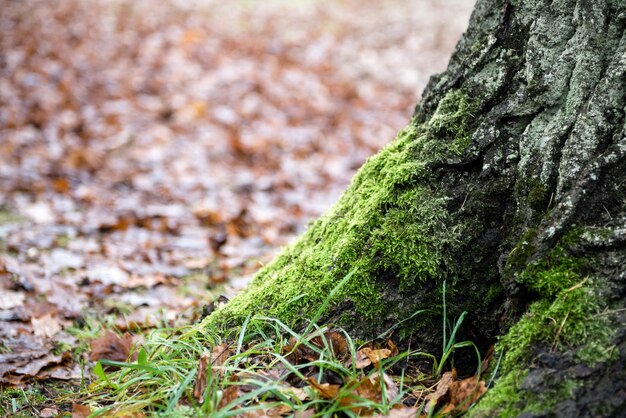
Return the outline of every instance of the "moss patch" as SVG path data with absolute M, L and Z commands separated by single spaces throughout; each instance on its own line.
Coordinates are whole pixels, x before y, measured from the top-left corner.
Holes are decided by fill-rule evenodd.
M 563 246 L 556 246 L 545 258 L 530 265 L 516 277 L 519 282 L 539 295 L 539 299 L 531 305 L 524 316 L 497 344 L 497 350 L 504 355 L 500 367 L 500 378 L 473 412 L 477 416 L 496 414 L 500 416 L 516 416 L 523 412 L 547 410 L 557 401 L 571 398 L 573 389 L 577 384 L 574 379 L 555 382 L 539 395 L 522 387 L 537 352 L 562 352 L 572 349 L 575 361 L 589 365 L 608 359 L 609 353 L 606 349 L 609 345 L 612 333 L 608 318 L 597 314 L 606 308 L 606 301 L 601 296 L 601 282 L 594 277 L 585 276 L 585 272 L 594 261 L 590 259 L 571 257 Z M 565 242 L 572 238 L 566 237 Z
M 435 136 L 449 142 L 447 146 L 448 150 L 456 154 L 459 154 L 470 145 L 473 131 L 473 126 L 472 119 L 477 112 L 478 108 L 478 102 L 470 98 L 468 94 L 461 90 L 452 90 L 441 100 L 434 114 L 428 123 L 429 128 Z
M 208 318 L 205 326 L 238 324 L 251 313 L 277 317 L 289 323 L 309 316 L 343 277 L 355 268 L 356 272 L 337 295 L 336 300 L 353 307 L 358 316 L 367 320 L 377 317 L 402 319 L 399 312 L 406 313 L 408 307 L 398 307 L 390 312 L 381 299 L 379 279 L 383 276 L 397 279 L 399 292 L 411 292 L 417 284 L 432 280 L 454 277 L 455 254 L 463 235 L 463 228 L 446 210 L 447 197 L 437 192 L 429 165 L 461 150 L 469 144 L 475 106 L 465 93 L 453 90 L 445 96 L 430 121 L 422 124 L 413 123 L 399 133 L 396 139 L 376 156 L 369 159 L 353 179 L 352 184 L 333 208 L 313 224 L 295 244 L 285 249 L 274 262 L 262 269 L 246 291 Z

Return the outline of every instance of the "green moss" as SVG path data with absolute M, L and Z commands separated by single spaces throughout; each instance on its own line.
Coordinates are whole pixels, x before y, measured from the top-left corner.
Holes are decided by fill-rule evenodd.
M 521 394 L 519 387 L 529 372 L 526 370 L 513 370 L 498 379 L 496 388 L 488 390 L 486 394 L 476 407 L 473 408 L 468 415 L 473 417 L 494 416 L 496 412 L 498 417 L 511 417 L 520 415 Z
M 484 305 L 488 305 L 498 298 L 502 296 L 503 292 L 503 287 L 499 284 L 493 284 L 495 285 L 490 286 L 487 292 L 484 297 Z
M 542 212 L 546 210 L 547 199 L 549 198 L 548 194 L 548 190 L 544 184 L 539 181 L 536 181 L 532 188 L 528 192 L 526 202 L 533 210 Z
M 530 258 L 534 253 L 536 249 L 534 241 L 535 241 L 538 231 L 536 228 L 530 228 L 524 232 L 518 241 L 517 244 L 509 254 L 506 261 L 506 270 L 510 272 L 514 272 L 522 270 Z
M 578 384 L 572 379 L 548 385 L 546 390 L 539 394 L 520 388 L 521 384 L 537 350 L 560 352 L 573 349 L 576 361 L 591 364 L 607 360 L 609 355 L 606 349 L 612 335 L 608 317 L 595 315 L 606 308 L 606 302 L 601 296 L 601 286 L 596 278 L 584 276 L 584 272 L 594 260 L 573 257 L 559 244 L 545 258 L 530 265 L 517 275 L 517 280 L 522 284 L 539 295 L 539 299 L 532 304 L 524 315 L 497 344 L 497 350 L 504 354 L 500 367 L 501 376 L 494 389 L 490 390 L 473 414 L 480 416 L 487 411 L 503 416 L 516 416 L 525 411 L 549 410 L 556 400 L 562 400 L 572 396 L 572 388 Z M 565 240 L 570 242 L 572 237 L 568 236 Z
M 397 278 L 399 292 L 410 292 L 417 285 L 428 281 L 454 277 L 455 253 L 463 237 L 463 228 L 446 210 L 447 197 L 436 192 L 437 184 L 427 166 L 465 148 L 471 140 L 474 104 L 463 91 L 451 91 L 443 98 L 431 120 L 422 124 L 413 123 L 399 133 L 398 138 L 374 157 L 370 158 L 353 179 L 352 184 L 333 208 L 313 224 L 295 244 L 285 249 L 272 263 L 261 270 L 246 291 L 207 319 L 206 326 L 238 324 L 251 312 L 277 317 L 289 323 L 308 316 L 346 274 L 356 268 L 356 273 L 338 294 L 336 300 L 351 303 L 357 315 L 365 319 L 380 317 L 400 319 L 416 307 L 398 306 L 390 312 L 381 299 L 379 280 L 381 276 Z
M 539 261 L 530 265 L 518 276 L 517 281 L 522 284 L 527 288 L 536 292 L 543 297 L 553 297 L 559 292 L 572 286 L 581 280 L 583 266 L 583 262 L 579 259 L 568 257 L 563 247 L 558 246 L 554 249 L 545 257 Z
M 473 117 L 477 113 L 478 103 L 476 100 L 472 100 L 467 93 L 461 90 L 452 90 L 441 100 L 434 114 L 430 120 L 428 126 L 435 136 L 448 141 L 447 149 L 454 153 L 459 154 L 470 145 L 473 131 Z

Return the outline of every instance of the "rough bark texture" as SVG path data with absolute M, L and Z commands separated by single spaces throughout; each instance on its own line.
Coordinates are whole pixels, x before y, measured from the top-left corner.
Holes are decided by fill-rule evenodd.
M 207 319 L 207 326 L 238 323 L 252 311 L 293 322 L 308 316 L 349 272 L 354 272 L 332 300 L 323 320 L 335 322 L 360 337 L 371 338 L 393 327 L 394 338 L 435 353 L 441 346 L 441 281 L 447 280 L 449 316 L 469 311 L 461 336 L 472 340 L 484 349 L 497 340 L 497 352 L 502 354 L 497 383 L 469 414 L 479 416 L 611 416 L 626 408 L 626 340 L 624 303 L 626 296 L 626 35 L 626 3 L 622 0 L 510 0 L 506 1 L 478 0 L 468 31 L 459 43 L 446 72 L 432 78 L 409 126 L 383 151 L 364 165 L 345 194 L 330 212 L 314 223 L 301 239 L 260 272 L 249 289 Z

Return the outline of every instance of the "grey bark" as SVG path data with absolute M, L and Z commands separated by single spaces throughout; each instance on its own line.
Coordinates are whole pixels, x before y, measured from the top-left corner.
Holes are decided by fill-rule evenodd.
M 580 239 L 569 246 L 568 251 L 576 256 L 593 258 L 597 262 L 585 273 L 599 278 L 607 310 L 618 311 L 626 305 L 626 137 L 625 119 L 626 89 L 626 3 L 622 0 L 498 1 L 478 0 L 468 30 L 459 43 L 447 71 L 432 78 L 414 114 L 419 122 L 428 120 L 435 111 L 441 98 L 451 89 L 462 89 L 480 101 L 471 144 L 459 157 L 443 162 L 435 169 L 447 194 L 453 197 L 448 208 L 477 227 L 465 247 L 465 256 L 460 261 L 470 266 L 465 285 L 467 291 L 485 295 L 481 283 L 502 283 L 504 293 L 495 303 L 473 312 L 471 337 L 491 341 L 496 334 L 504 335 L 538 296 L 518 281 L 519 273 L 531 263 L 542 259 L 573 229 L 587 231 Z M 624 314 L 615 313 L 611 327 L 615 327 L 611 343 L 615 351 L 612 359 L 591 366 L 575 361 L 576 347 L 558 352 L 537 345 L 528 366 L 532 370 L 517 390 L 528 392 L 528 397 L 550 390 L 564 380 L 571 380 L 577 389 L 548 407 L 524 414 L 528 416 L 616 416 L 624 413 L 626 394 L 626 335 Z M 497 410 L 479 412 L 485 415 L 499 415 Z

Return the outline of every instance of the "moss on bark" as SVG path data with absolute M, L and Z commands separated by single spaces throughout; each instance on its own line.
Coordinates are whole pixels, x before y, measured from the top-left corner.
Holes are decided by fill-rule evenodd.
M 536 415 L 603 416 L 619 409 L 620 390 L 615 389 L 611 405 L 598 404 L 599 390 L 614 390 L 602 377 L 626 361 L 625 305 L 626 289 L 623 266 L 626 262 L 626 170 L 626 3 L 617 0 L 499 1 L 478 0 L 468 31 L 459 43 L 446 72 L 432 78 L 411 122 L 390 145 L 364 165 L 337 204 L 257 275 L 250 288 L 205 320 L 204 327 L 237 326 L 250 314 L 274 316 L 294 325 L 310 316 L 347 273 L 356 271 L 328 307 L 326 320 L 336 322 L 358 336 L 371 338 L 423 308 L 431 313 L 403 322 L 396 335 L 435 353 L 440 345 L 439 285 L 444 278 L 450 283 L 449 314 L 469 311 L 462 337 L 474 340 L 483 350 L 500 335 L 496 350 L 503 355 L 496 384 L 471 413 L 477 416 L 512 416 L 528 412 Z
M 446 95 L 428 123 L 413 123 L 399 133 L 396 139 L 377 155 L 369 159 L 354 178 L 351 185 L 331 210 L 315 222 L 295 244 L 283 250 L 274 262 L 263 268 L 244 292 L 208 318 L 206 326 L 239 324 L 252 312 L 279 318 L 289 324 L 308 319 L 312 312 L 351 270 L 356 272 L 337 294 L 334 302 L 351 308 L 336 318 L 340 325 L 354 329 L 356 323 L 368 325 L 358 330 L 360 335 L 369 336 L 382 332 L 385 325 L 391 325 L 406 318 L 416 311 L 439 303 L 439 297 L 390 305 L 380 290 L 382 281 L 392 276 L 397 283 L 397 293 L 408 294 L 430 280 L 435 291 L 443 279 L 457 276 L 455 258 L 463 238 L 462 223 L 452 218 L 446 207 L 449 197 L 439 191 L 431 166 L 459 153 L 469 145 L 476 106 L 464 92 L 453 90 Z

